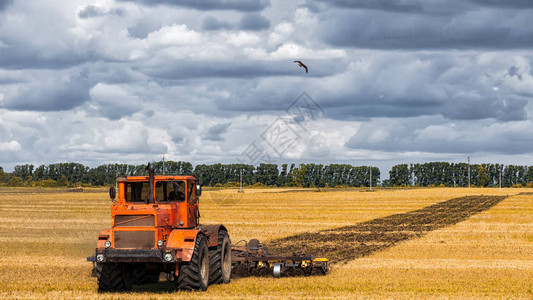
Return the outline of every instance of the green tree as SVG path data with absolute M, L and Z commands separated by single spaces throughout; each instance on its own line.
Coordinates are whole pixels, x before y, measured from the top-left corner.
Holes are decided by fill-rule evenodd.
M 287 164 L 282 164 L 282 167 L 280 175 L 278 176 L 277 185 L 281 187 L 282 186 L 286 186 L 288 172 L 287 169 Z
M 527 168 L 526 179 L 527 184 L 533 184 L 533 166 L 530 166 Z
M 256 169 L 256 170 L 255 174 L 257 179 L 256 181 L 261 183 L 265 185 L 271 186 L 275 184 L 277 184 L 279 173 L 278 166 L 275 164 L 269 164 L 261 163 Z
M 480 187 L 484 187 L 488 185 L 490 179 L 488 175 L 487 170 L 483 165 L 478 165 L 477 168 L 477 185 Z
M 61 186 L 67 186 L 68 184 L 67 177 L 65 175 L 61 175 L 60 179 L 57 182 L 58 185 Z
M 33 170 L 34 166 L 31 164 L 26 164 L 24 165 L 18 165 L 14 167 L 14 170 L 12 174 L 14 176 L 19 177 L 24 181 L 25 181 L 29 178 L 28 177 L 32 175 Z
M 17 187 L 25 185 L 21 177 L 15 176 L 11 176 L 7 183 L 8 186 Z
M 456 163 L 458 164 L 453 164 L 452 168 L 453 170 L 453 181 L 456 187 L 467 187 L 468 185 L 468 164 L 466 163 Z
M 294 165 L 295 164 L 291 165 L 291 170 L 289 174 L 288 175 L 287 186 L 294 187 L 303 187 L 305 183 L 305 166 L 306 165 L 302 164 L 298 167 L 299 168 L 293 167 Z
M 297 187 L 304 187 L 306 183 L 305 176 L 306 168 L 305 164 L 301 164 L 299 169 L 296 173 L 295 182 Z
M 518 172 L 518 167 L 514 165 L 507 165 L 504 169 L 502 177 L 502 186 L 509 187 L 519 183 Z
M 394 186 L 406 186 L 410 184 L 410 175 L 409 166 L 406 164 L 399 164 L 401 165 L 396 165 L 392 167 L 390 172 L 389 173 L 390 184 Z

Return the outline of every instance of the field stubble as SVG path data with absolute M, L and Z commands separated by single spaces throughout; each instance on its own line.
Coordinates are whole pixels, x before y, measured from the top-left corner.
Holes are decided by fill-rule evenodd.
M 206 293 L 173 292 L 171 285 L 164 283 L 135 289 L 127 294 L 97 294 L 96 279 L 89 277 L 91 266 L 84 258 L 93 253 L 98 232 L 110 225 L 109 199 L 102 189 L 69 194 L 60 189 L 1 189 L 0 193 L 0 252 L 0 297 L 11 298 L 176 298 L 279 298 L 330 297 L 351 298 L 356 296 L 381 298 L 434 297 L 470 297 L 533 298 L 533 197 L 529 194 L 516 195 L 521 192 L 532 193 L 531 189 L 504 189 L 501 193 L 496 189 L 413 189 L 364 192 L 358 190 L 315 192 L 308 190 L 295 191 L 284 189 L 247 190 L 235 205 L 221 206 L 208 200 L 210 191 L 206 191 L 201 203 L 202 223 L 226 223 L 233 242 L 244 239 L 258 238 L 279 251 L 290 252 L 301 249 L 300 244 L 305 241 L 308 253 L 323 254 L 337 262 L 327 276 L 293 277 L 278 279 L 267 277 L 235 277 L 229 285 L 211 286 Z M 350 247 L 334 247 L 342 243 Z M 497 197 L 478 197 L 483 194 Z

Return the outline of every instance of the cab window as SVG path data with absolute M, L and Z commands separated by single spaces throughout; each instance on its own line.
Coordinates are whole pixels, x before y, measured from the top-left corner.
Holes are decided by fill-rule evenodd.
M 129 202 L 145 202 L 148 196 L 149 190 L 149 182 L 128 182 L 126 185 L 126 201 Z
M 185 201 L 185 181 L 157 181 L 155 188 L 155 197 L 157 202 Z

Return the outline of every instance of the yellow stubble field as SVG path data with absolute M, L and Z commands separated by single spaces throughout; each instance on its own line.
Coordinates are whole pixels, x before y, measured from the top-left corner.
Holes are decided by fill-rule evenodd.
M 107 298 L 111 299 L 182 298 L 188 299 L 327 298 L 533 298 L 533 189 L 499 189 L 459 188 L 407 189 L 368 191 L 358 189 L 317 191 L 301 189 L 248 189 L 241 195 L 232 190 L 206 190 L 201 201 L 201 223 L 225 223 L 233 242 L 256 238 L 282 250 L 295 243 L 317 238 L 307 249 L 335 259 L 327 276 L 273 278 L 269 277 L 247 277 L 233 278 L 230 284 L 212 286 L 205 292 L 175 292 L 172 284 L 165 283 L 135 288 L 129 293 L 97 293 L 96 278 L 90 277 L 92 265 L 85 258 L 93 254 L 98 231 L 110 226 L 110 201 L 105 189 L 89 189 L 81 193 L 71 193 L 58 189 L 0 188 L 0 298 Z M 488 195 L 504 196 L 493 201 L 458 208 L 444 203 L 468 204 Z M 335 247 L 323 247 L 320 243 L 337 245 L 346 250 L 341 252 Z M 455 210 L 453 216 L 446 213 L 447 209 Z M 430 218 L 434 213 L 440 216 L 434 220 Z

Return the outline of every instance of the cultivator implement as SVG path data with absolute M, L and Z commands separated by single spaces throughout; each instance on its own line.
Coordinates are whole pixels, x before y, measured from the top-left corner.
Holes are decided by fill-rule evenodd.
M 259 271 L 271 269 L 274 277 L 280 278 L 285 272 L 294 274 L 294 271 L 307 275 L 316 274 L 326 274 L 328 271 L 328 258 L 316 258 L 313 256 L 306 255 L 302 252 L 287 256 L 271 254 L 268 252 L 268 248 L 256 239 L 253 239 L 248 242 L 243 240 L 232 246 L 232 262 L 233 268 L 243 267 L 251 273 L 255 270 Z M 238 246 L 240 243 L 245 245 Z

